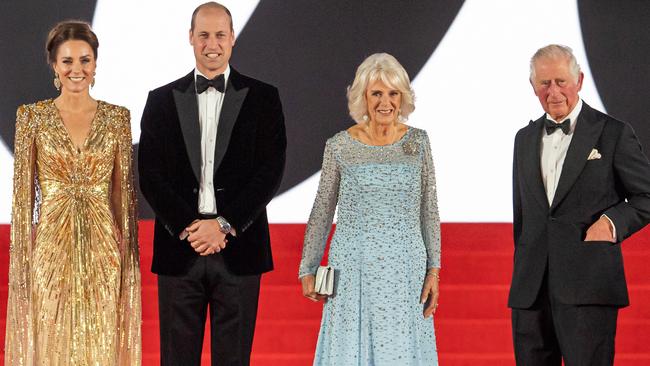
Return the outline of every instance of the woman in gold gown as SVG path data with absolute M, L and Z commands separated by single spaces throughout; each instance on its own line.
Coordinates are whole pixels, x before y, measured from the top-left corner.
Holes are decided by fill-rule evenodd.
M 48 60 L 55 73 L 54 83 L 60 94 L 57 98 L 20 106 L 17 111 L 8 303 L 5 352 L 5 365 L 139 365 L 141 361 L 141 320 L 140 281 L 136 210 L 132 172 L 132 147 L 129 112 L 126 108 L 95 100 L 88 93 L 94 82 L 98 42 L 87 23 L 71 21 L 58 24 L 51 31 L 46 45 Z

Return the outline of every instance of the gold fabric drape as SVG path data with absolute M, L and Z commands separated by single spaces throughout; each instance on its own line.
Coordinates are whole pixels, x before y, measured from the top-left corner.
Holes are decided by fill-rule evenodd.
M 141 365 L 141 311 L 139 258 L 135 194 L 133 184 L 130 119 L 128 110 L 100 101 L 87 138 L 82 148 L 74 146 L 52 99 L 19 107 L 17 114 L 8 300 L 5 365 Z

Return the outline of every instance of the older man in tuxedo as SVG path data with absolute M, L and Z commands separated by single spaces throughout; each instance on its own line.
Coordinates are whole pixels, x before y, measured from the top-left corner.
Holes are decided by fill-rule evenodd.
M 543 116 L 520 130 L 515 137 L 513 183 L 515 255 L 513 275 L 508 303 L 512 310 L 512 327 L 517 365 L 534 366 L 560 366 L 563 359 L 566 366 L 613 365 L 616 327 L 618 309 L 629 304 L 621 251 L 622 241 L 642 228 L 650 221 L 650 165 L 631 126 L 590 107 L 578 96 L 583 80 L 583 74 L 570 48 L 559 45 L 550 45 L 537 50 L 530 63 L 530 83 L 545 112 Z
M 265 207 L 279 187 L 285 162 L 286 137 L 281 102 L 276 88 L 241 74 L 228 65 L 235 40 L 230 12 L 221 4 L 210 2 L 197 7 L 192 16 L 189 40 L 194 50 L 196 68 L 185 76 L 150 92 L 142 117 L 139 157 L 140 184 L 143 193 L 155 213 L 154 252 L 152 271 L 158 275 L 161 352 L 161 365 L 200 365 L 204 329 L 208 307 L 210 312 L 212 365 L 248 365 L 254 333 L 261 273 L 273 268 Z

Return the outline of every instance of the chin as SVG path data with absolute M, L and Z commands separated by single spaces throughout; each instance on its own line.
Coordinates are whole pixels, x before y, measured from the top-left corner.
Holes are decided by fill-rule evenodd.
M 377 122 L 378 124 L 385 125 L 389 125 L 394 123 L 395 121 L 395 119 L 378 119 Z
M 565 116 L 568 115 L 569 111 L 565 110 L 556 110 L 552 112 L 551 115 L 552 116 L 560 118 Z
M 216 62 L 211 62 L 213 63 L 208 63 L 204 65 L 205 68 L 210 71 L 215 71 L 222 67 L 223 65 Z
M 88 89 L 88 87 L 75 87 L 73 88 L 67 88 L 67 91 L 73 93 L 80 93 Z

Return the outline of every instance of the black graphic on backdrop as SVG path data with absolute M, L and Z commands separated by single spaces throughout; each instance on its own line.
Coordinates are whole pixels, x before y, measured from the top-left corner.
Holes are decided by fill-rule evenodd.
M 405 67 L 413 80 L 438 45 L 462 6 L 463 1 L 429 1 L 407 2 L 396 0 L 378 2 L 374 1 L 292 1 L 261 1 L 237 40 L 232 64 L 244 72 L 279 86 L 284 106 L 289 144 L 286 171 L 280 191 L 286 191 L 319 170 L 325 141 L 335 133 L 354 124 L 347 112 L 346 88 L 353 80 L 356 68 L 366 56 L 376 52 L 387 52 L 395 56 Z
M 394 0 L 382 2 L 380 7 L 375 1 L 348 1 L 306 2 L 297 0 L 280 2 L 261 0 L 238 39 L 233 56 L 233 65 L 241 71 L 277 85 L 282 95 L 285 110 L 289 143 L 286 175 L 280 190 L 284 192 L 319 170 L 325 139 L 353 123 L 347 114 L 345 88 L 353 79 L 355 67 L 368 55 L 375 52 L 388 52 L 396 56 L 414 79 L 439 44 L 463 4 L 463 0 L 408 2 Z M 646 149 L 650 151 L 650 125 L 645 122 L 650 114 L 650 75 L 647 71 L 647 61 L 650 57 L 650 32 L 646 20 L 650 18 L 650 3 L 641 1 L 622 3 L 578 0 L 581 24 L 589 64 L 600 96 L 609 113 L 632 124 Z M 41 0 L 23 1 L 5 1 L 0 4 L 0 66 L 3 90 L 0 100 L 0 138 L 13 150 L 15 111 L 18 105 L 56 96 L 51 84 L 52 72 L 46 64 L 43 48 L 47 32 L 57 21 L 71 18 L 92 21 L 95 7 L 95 1 L 82 2 L 61 0 L 54 3 Z M 140 198 L 141 217 L 152 217 L 145 200 Z
M 589 63 L 599 95 L 608 113 L 632 124 L 638 137 L 643 142 L 646 154 L 650 154 L 650 66 L 650 27 L 648 23 L 650 16 L 650 1 L 633 1 L 619 2 L 603 0 L 597 1 L 578 1 L 583 38 Z
M 95 1 L 82 2 L 70 0 L 59 0 L 55 2 L 33 1 L 1 1 L 0 6 L 0 32 L 2 39 L 0 43 L 0 62 L 2 93 L 0 97 L 0 135 L 2 139 L 13 152 L 14 145 L 15 117 L 16 110 L 19 105 L 53 97 L 58 95 L 52 83 L 53 73 L 47 63 L 44 49 L 48 31 L 58 22 L 65 19 L 77 19 L 91 22 L 95 8 Z
M 353 123 L 347 114 L 345 94 L 346 87 L 353 79 L 355 67 L 367 56 L 375 52 L 388 52 L 397 56 L 413 79 L 432 54 L 462 5 L 462 0 L 446 1 L 416 2 L 405 8 L 403 2 L 397 0 L 385 1 L 379 7 L 375 1 L 345 1 L 313 2 L 293 1 L 275 2 L 262 0 L 238 37 L 232 64 L 241 71 L 277 85 L 283 97 L 289 143 L 286 174 L 279 192 L 288 190 L 319 170 L 323 147 L 327 138 Z M 56 12 L 33 12 L 39 6 L 32 4 L 5 11 L 3 16 L 13 19 L 12 27 L 39 24 L 15 40 L 31 51 L 20 54 L 13 53 L 14 45 L 4 44 L 3 61 L 11 65 L 15 71 L 8 85 L 20 82 L 24 87 L 23 92 L 14 94 L 2 101 L 2 117 L 4 121 L 13 121 L 16 107 L 20 104 L 54 96 L 54 90 L 49 87 L 50 71 L 43 61 L 42 50 L 46 31 L 57 21 L 69 18 L 90 20 L 94 5 L 82 10 L 70 11 L 72 5 L 60 6 Z M 13 150 L 13 122 L 7 122 L 2 128 L 2 137 Z M 151 211 L 142 197 L 139 201 L 141 217 L 151 217 Z M 5 21 L 4 34 L 13 34 L 17 28 L 10 28 Z M 48 9 L 50 3 L 42 2 L 40 9 Z M 33 77 L 27 79 L 17 76 L 26 73 Z

